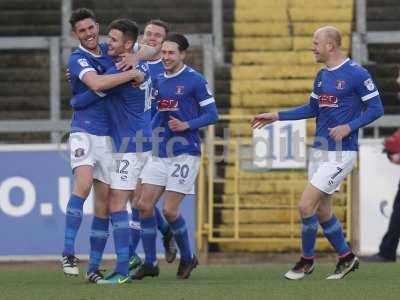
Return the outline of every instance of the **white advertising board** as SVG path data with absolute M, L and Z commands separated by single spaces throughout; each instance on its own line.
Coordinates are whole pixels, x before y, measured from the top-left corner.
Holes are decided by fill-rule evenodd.
M 397 190 L 400 179 L 400 166 L 390 162 L 384 153 L 382 153 L 383 148 L 382 144 L 383 140 L 360 140 L 360 219 L 360 249 L 361 255 L 366 255 L 378 253 L 380 243 L 388 227 L 389 220 L 392 210 L 393 201 Z

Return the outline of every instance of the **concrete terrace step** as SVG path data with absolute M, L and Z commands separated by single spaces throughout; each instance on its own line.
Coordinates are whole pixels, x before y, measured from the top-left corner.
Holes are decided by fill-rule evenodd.
M 312 65 L 290 65 L 285 66 L 279 65 L 257 66 L 233 66 L 231 70 L 231 76 L 233 80 L 245 80 L 256 79 L 254 80 L 263 79 L 295 79 L 314 78 L 317 73 L 320 69 L 320 65 L 314 64 Z
M 52 10 L 59 9 L 61 1 L 41 0 L 14 0 L 10 1 L 0 1 L 0 9 L 1 11 L 10 10 L 30 10 L 28 11 L 37 10 Z
M 311 51 L 242 51 L 238 52 L 232 52 L 232 63 L 235 65 L 274 65 L 278 64 L 285 65 L 308 65 L 314 63 L 315 61 L 314 57 Z
M 367 22 L 372 21 L 377 21 L 381 20 L 390 21 L 398 21 L 398 17 L 400 13 L 400 6 L 398 5 L 396 6 L 390 6 L 386 7 L 382 6 L 378 7 L 367 7 Z
M 60 24 L 61 20 L 61 12 L 58 8 L 53 10 L 35 10 L 31 11 L 25 10 L 12 10 L 8 11 L 0 10 L 0 25 L 2 26 L 6 25 L 8 26 L 24 24 L 39 25 L 46 24 L 44 25 L 51 24 Z

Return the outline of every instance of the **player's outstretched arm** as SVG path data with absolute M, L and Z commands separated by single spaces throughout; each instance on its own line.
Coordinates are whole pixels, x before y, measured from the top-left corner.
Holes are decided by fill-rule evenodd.
M 116 74 L 108 75 L 100 75 L 96 73 L 98 72 L 93 71 L 85 73 L 82 78 L 82 82 L 83 82 L 92 90 L 96 92 L 103 91 L 133 80 L 136 81 L 141 76 L 143 76 L 143 74 L 135 69 L 134 69 Z
M 279 120 L 279 118 L 278 113 L 262 113 L 264 114 L 260 114 L 254 117 L 251 123 L 251 127 L 255 129 L 257 129 L 261 128 L 278 120 Z

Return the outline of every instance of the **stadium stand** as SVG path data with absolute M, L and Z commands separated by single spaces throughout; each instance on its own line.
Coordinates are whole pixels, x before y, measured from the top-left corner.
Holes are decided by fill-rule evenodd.
M 400 114 L 398 91 L 398 85 L 396 82 L 399 70 L 400 44 L 369 44 L 368 48 L 370 64 L 366 66 L 377 82 L 377 85 L 381 88 L 382 99 L 384 103 L 385 113 L 390 114 Z M 394 0 L 369 0 L 367 3 L 367 31 L 393 31 L 398 30 L 400 24 L 398 19 L 399 11 L 398 1 Z
M 227 113 L 231 116 L 253 115 L 260 112 L 298 105 L 307 101 L 314 76 L 318 68 L 310 51 L 312 32 L 321 25 L 330 24 L 339 28 L 344 34 L 343 46 L 346 51 L 350 50 L 354 0 L 315 1 L 311 0 L 224 0 L 224 40 L 226 65 L 217 66 L 215 73 L 215 87 L 217 103 L 221 114 Z M 218 244 L 219 249 L 226 251 L 279 251 L 298 250 L 300 245 L 297 203 L 306 181 L 305 171 L 279 171 L 263 173 L 239 171 L 239 186 L 235 186 L 234 151 L 230 146 L 227 161 L 217 163 L 217 179 L 215 185 L 215 237 L 233 237 L 234 212 L 232 208 L 236 191 L 239 191 L 239 202 L 240 238 L 266 238 L 263 242 Z M 0 119 L 43 119 L 49 117 L 49 57 L 47 51 L 37 50 L 0 50 Z M 73 7 L 84 6 L 94 9 L 101 24 L 102 35 L 106 33 L 107 24 L 116 17 L 130 17 L 142 25 L 151 18 L 160 18 L 170 23 L 173 30 L 185 33 L 211 33 L 211 0 L 138 0 L 133 2 L 124 0 L 73 0 Z M 0 36 L 61 36 L 61 0 L 8 0 L 0 2 Z M 374 45 L 369 45 L 370 60 L 377 63 L 368 66 L 383 93 L 386 112 L 399 113 L 396 81 L 399 50 L 398 45 Z M 398 0 L 368 0 L 368 30 L 394 30 L 398 28 Z M 336 213 L 348 234 L 348 196 L 349 188 L 346 183 L 334 201 Z M 1 143 L 12 141 L 25 142 L 49 142 L 49 134 L 0 134 Z M 248 121 L 229 122 L 229 128 L 232 139 L 241 136 L 245 142 L 251 140 L 251 131 Z M 69 119 L 71 112 L 69 105 L 70 92 L 66 80 L 62 75 L 62 118 Z M 202 58 L 198 50 L 190 52 L 189 63 L 201 70 Z M 316 244 L 319 250 L 330 250 L 328 243 L 320 241 Z M 307 124 L 308 136 L 312 136 L 314 130 L 313 121 Z M 222 122 L 217 129 L 217 135 L 227 123 Z
M 353 0 L 323 2 L 292 0 L 236 0 L 233 15 L 232 43 L 225 43 L 232 65 L 230 72 L 230 115 L 253 115 L 261 112 L 299 105 L 307 101 L 315 74 L 321 66 L 316 65 L 310 51 L 312 35 L 315 29 L 323 25 L 330 24 L 338 27 L 344 33 L 343 48 L 349 50 L 352 21 Z M 306 173 L 302 171 L 276 171 L 264 173 L 248 172 L 241 170 L 239 177 L 240 210 L 239 214 L 240 230 L 239 235 L 243 240 L 264 237 L 264 241 L 245 243 L 222 243 L 219 248 L 226 251 L 286 251 L 299 249 L 300 242 L 298 236 L 299 228 L 297 212 L 297 203 L 306 182 Z M 233 237 L 233 207 L 235 190 L 233 158 L 233 151 L 230 147 L 227 164 L 224 170 L 225 181 L 222 188 L 223 194 L 220 200 L 221 209 L 218 218 L 221 224 L 217 230 L 222 237 Z M 334 200 L 335 210 L 340 220 L 346 225 L 347 186 L 344 186 Z M 231 137 L 251 138 L 251 130 L 247 121 L 229 123 Z M 330 246 L 321 240 L 316 244 L 319 250 L 328 250 Z M 312 136 L 314 131 L 313 120 L 308 125 L 308 137 Z
M 47 50 L 0 50 L 0 120 L 11 120 L 44 119 L 49 117 L 49 56 Z M 114 19 L 120 17 L 128 17 L 133 19 L 143 26 L 150 18 L 160 18 L 170 23 L 173 30 L 185 33 L 211 33 L 211 16 L 210 1 L 202 1 L 166 0 L 162 1 L 148 0 L 142 0 L 133 2 L 121 0 L 111 1 L 74 0 L 71 8 L 86 7 L 94 10 L 99 21 L 102 34 L 106 34 L 108 24 Z M 6 37 L 31 36 L 61 36 L 61 1 L 47 0 L 18 0 L 14 1 L 0 1 L 0 36 Z M 0 134 L 2 142 L 49 142 L 49 133 L 13 134 Z M 71 112 L 69 105 L 70 89 L 64 75 L 65 70 L 63 66 L 61 82 L 62 112 L 61 119 L 69 119 Z M 195 48 L 189 55 L 189 63 L 195 67 L 201 70 L 202 66 L 202 57 L 200 51 Z M 179 15 L 176 12 L 176 6 L 180 7 Z

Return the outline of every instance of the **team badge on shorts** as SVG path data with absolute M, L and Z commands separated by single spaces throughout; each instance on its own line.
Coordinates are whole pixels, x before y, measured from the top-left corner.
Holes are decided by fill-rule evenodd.
M 75 150 L 74 155 L 77 159 L 78 158 L 81 157 L 85 155 L 85 150 L 83 148 L 79 148 Z

